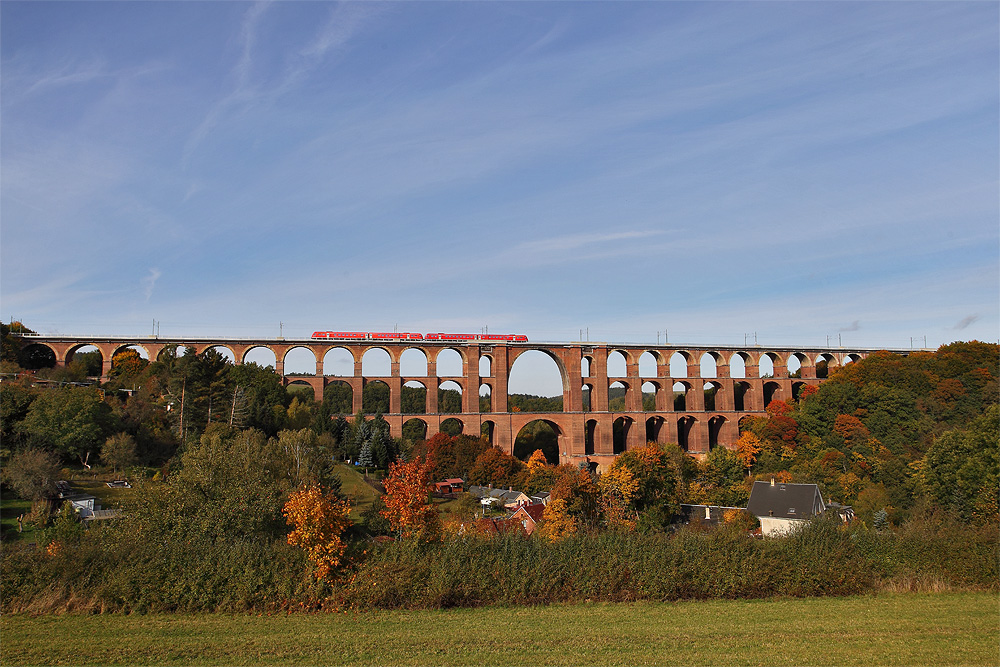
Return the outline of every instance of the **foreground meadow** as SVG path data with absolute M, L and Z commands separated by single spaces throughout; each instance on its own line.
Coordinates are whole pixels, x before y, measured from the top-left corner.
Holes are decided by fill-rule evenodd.
M 996 593 L 907 593 L 856 597 L 657 603 L 560 605 L 540 607 L 460 609 L 445 611 L 385 611 L 365 613 L 264 616 L 213 614 L 83 615 L 6 615 L 0 619 L 0 662 L 5 665 L 131 665 L 291 665 L 314 664 L 359 665 L 636 665 L 645 664 L 764 665 L 998 665 L 998 602 Z

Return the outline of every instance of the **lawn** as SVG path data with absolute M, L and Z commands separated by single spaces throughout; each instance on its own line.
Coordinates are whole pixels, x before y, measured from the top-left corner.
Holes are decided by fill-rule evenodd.
M 334 470 L 341 481 L 341 491 L 351 502 L 351 520 L 360 521 L 361 514 L 370 507 L 379 493 L 365 482 L 364 478 L 354 467 L 339 463 Z
M 946 594 L 898 594 L 867 597 L 579 605 L 350 614 L 294 614 L 289 616 L 179 615 L 74 615 L 31 617 L 7 614 L 0 618 L 1 664 L 84 664 L 299 665 L 303 664 L 488 665 L 633 665 L 654 664 L 741 665 L 997 665 L 998 607 L 995 593 L 950 593 Z

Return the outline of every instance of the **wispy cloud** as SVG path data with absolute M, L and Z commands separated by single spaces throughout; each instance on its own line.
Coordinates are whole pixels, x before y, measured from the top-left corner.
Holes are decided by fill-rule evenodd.
M 852 332 L 860 330 L 861 328 L 859 320 L 853 320 L 849 326 L 838 329 L 839 332 Z
M 591 246 L 613 243 L 620 241 L 641 239 L 663 235 L 666 231 L 654 230 L 638 230 L 607 233 L 574 234 L 527 242 L 519 244 L 511 250 L 515 253 L 540 253 L 565 252 Z
M 162 274 L 158 268 L 149 268 L 149 274 L 141 280 L 146 303 L 150 300 L 156 283 L 158 279 Z
M 965 317 L 957 323 L 954 327 L 955 330 L 964 330 L 973 323 L 980 319 L 979 314 L 973 314 Z

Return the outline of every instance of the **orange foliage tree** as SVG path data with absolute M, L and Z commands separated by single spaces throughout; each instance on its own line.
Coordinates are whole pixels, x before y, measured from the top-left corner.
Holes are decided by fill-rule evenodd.
M 529 474 L 533 473 L 540 469 L 544 468 L 547 464 L 547 460 L 541 449 L 536 449 L 528 459 L 525 465 Z
M 753 433 L 749 431 L 745 431 L 739 438 L 736 443 L 736 450 L 737 456 L 743 465 L 748 471 L 754 465 L 757 456 L 760 452 L 762 448 L 761 440 Z
M 317 485 L 310 485 L 294 492 L 284 506 L 283 513 L 288 524 L 294 527 L 287 538 L 289 544 L 303 548 L 309 561 L 315 565 L 315 573 L 318 579 L 325 579 L 342 565 L 346 544 L 342 536 L 352 523 L 349 518 L 350 504 Z
M 381 513 L 389 522 L 392 528 L 400 538 L 416 537 L 425 540 L 437 539 L 441 532 L 441 525 L 437 510 L 430 501 L 428 488 L 431 465 L 418 456 L 411 462 L 397 461 L 389 466 L 387 475 L 383 481 L 386 493 L 383 499 L 386 507 Z

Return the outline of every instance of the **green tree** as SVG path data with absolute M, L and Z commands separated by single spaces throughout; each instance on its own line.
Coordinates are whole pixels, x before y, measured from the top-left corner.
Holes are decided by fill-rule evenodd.
M 52 449 L 65 459 L 72 459 L 98 452 L 102 443 L 115 428 L 115 421 L 110 406 L 102 400 L 96 389 L 88 388 L 76 388 L 47 391 L 43 392 L 31 405 L 25 419 L 22 423 L 24 431 L 35 446 Z
M 120 432 L 109 437 L 102 447 L 100 454 L 102 460 L 113 467 L 113 471 L 123 470 L 134 465 L 138 462 L 136 440 L 128 433 Z
M 58 459 L 52 452 L 39 449 L 29 449 L 15 453 L 6 463 L 3 468 L 3 483 L 10 485 L 19 496 L 30 501 L 35 505 L 46 501 L 57 496 L 56 484 L 60 471 Z
M 949 431 L 937 438 L 924 457 L 922 466 L 925 485 L 929 494 L 938 505 L 952 509 L 966 521 L 974 519 L 984 522 L 996 519 L 998 512 L 998 498 L 1000 462 L 1000 407 L 994 405 L 989 407 L 983 415 L 972 422 L 967 429 Z

